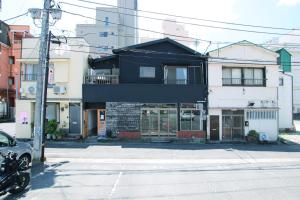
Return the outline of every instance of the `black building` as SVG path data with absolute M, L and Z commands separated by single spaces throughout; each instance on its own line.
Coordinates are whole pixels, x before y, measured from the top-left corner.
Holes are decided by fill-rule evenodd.
M 188 137 L 205 138 L 207 105 L 206 106 L 207 94 L 207 57 L 169 38 L 166 38 L 113 50 L 114 55 L 101 58 L 93 59 L 89 60 L 90 67 L 89 72 L 85 77 L 85 81 L 83 86 L 84 118 L 85 125 L 84 134 L 86 136 L 94 133 L 103 134 L 109 130 L 118 133 L 119 137 L 133 138 L 146 137 L 166 137 L 183 138 Z

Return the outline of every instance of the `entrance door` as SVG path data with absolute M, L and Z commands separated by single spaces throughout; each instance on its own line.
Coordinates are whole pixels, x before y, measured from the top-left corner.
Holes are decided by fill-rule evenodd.
M 219 116 L 217 115 L 211 115 L 210 118 L 210 140 L 214 140 L 215 141 L 219 140 Z
M 70 103 L 69 106 L 69 133 L 72 134 L 79 134 L 81 133 L 80 128 L 81 128 L 80 121 L 80 103 Z
M 244 112 L 243 110 L 231 111 L 223 110 L 222 113 L 222 125 L 223 129 L 222 134 L 222 140 L 243 140 L 244 138 Z

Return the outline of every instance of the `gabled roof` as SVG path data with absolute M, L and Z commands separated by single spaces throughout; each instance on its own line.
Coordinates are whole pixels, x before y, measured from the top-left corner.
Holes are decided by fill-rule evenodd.
M 278 53 L 282 51 L 285 51 L 287 53 L 291 56 L 292 56 L 291 53 L 284 48 L 282 48 L 275 51 Z
M 99 58 L 94 58 L 96 59 L 90 58 L 89 57 L 88 62 L 90 66 L 94 66 L 95 62 L 96 63 L 107 61 L 112 61 L 117 58 L 117 55 L 109 55 L 111 56 L 107 56 Z
M 125 51 L 129 49 L 138 49 L 149 46 L 166 42 L 170 43 L 180 48 L 181 48 L 194 55 L 202 55 L 202 54 L 180 43 L 167 37 L 166 38 L 155 40 L 143 43 L 138 44 L 125 47 L 113 50 L 113 53 L 117 54 Z
M 258 47 L 270 52 L 271 53 L 276 54 L 276 52 L 275 52 L 270 49 L 266 48 L 262 46 L 251 42 L 247 40 L 244 40 L 237 42 L 221 47 L 220 48 L 209 51 L 208 53 L 214 52 L 219 50 L 227 48 L 235 45 L 241 44 L 245 43 L 243 44 L 247 43 L 254 46 Z

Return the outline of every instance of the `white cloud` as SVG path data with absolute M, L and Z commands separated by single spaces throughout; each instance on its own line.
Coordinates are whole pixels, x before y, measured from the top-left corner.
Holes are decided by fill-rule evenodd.
M 294 6 L 300 3 L 300 0 L 279 0 L 277 4 L 279 6 Z

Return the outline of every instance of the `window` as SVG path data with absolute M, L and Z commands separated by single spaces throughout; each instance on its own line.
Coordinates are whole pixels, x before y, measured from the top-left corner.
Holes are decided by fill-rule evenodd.
M 264 69 L 262 68 L 249 68 L 229 67 L 223 67 L 222 72 L 222 77 L 223 85 L 235 85 L 254 86 L 263 86 L 264 84 Z
M 10 86 L 15 84 L 14 81 L 15 80 L 14 77 L 8 77 L 8 83 Z
M 155 78 L 155 67 L 145 67 L 141 66 L 140 69 L 140 78 Z
M 27 81 L 35 81 L 37 77 L 37 70 L 38 64 L 24 64 L 22 76 L 22 80 Z
M 248 120 L 250 119 L 253 120 L 267 120 L 276 119 L 276 111 L 274 110 L 251 110 L 247 111 L 246 115 Z
M 56 120 L 58 122 L 60 121 L 59 114 L 60 116 L 60 112 L 59 103 L 47 103 L 46 112 L 46 118 L 48 121 L 51 120 Z
M 9 139 L 6 135 L 1 132 L 0 133 L 0 147 L 4 147 L 9 146 Z
M 106 16 L 104 21 L 106 22 L 104 22 L 106 27 L 107 26 L 109 25 L 109 18 L 107 17 Z
M 9 56 L 9 63 L 10 65 L 15 64 L 15 57 L 13 56 Z
M 281 76 L 281 78 L 279 78 L 279 86 L 283 86 L 284 84 L 284 80 Z
M 108 37 L 108 32 L 99 32 L 99 37 Z
M 199 106 L 198 110 L 196 107 L 196 104 L 190 103 L 192 104 L 181 104 L 180 111 L 180 130 L 202 130 L 203 128 L 203 120 L 202 115 L 203 109 L 200 108 L 201 107 L 203 108 L 203 106 Z
M 165 84 L 187 84 L 187 67 L 166 67 L 165 70 Z

